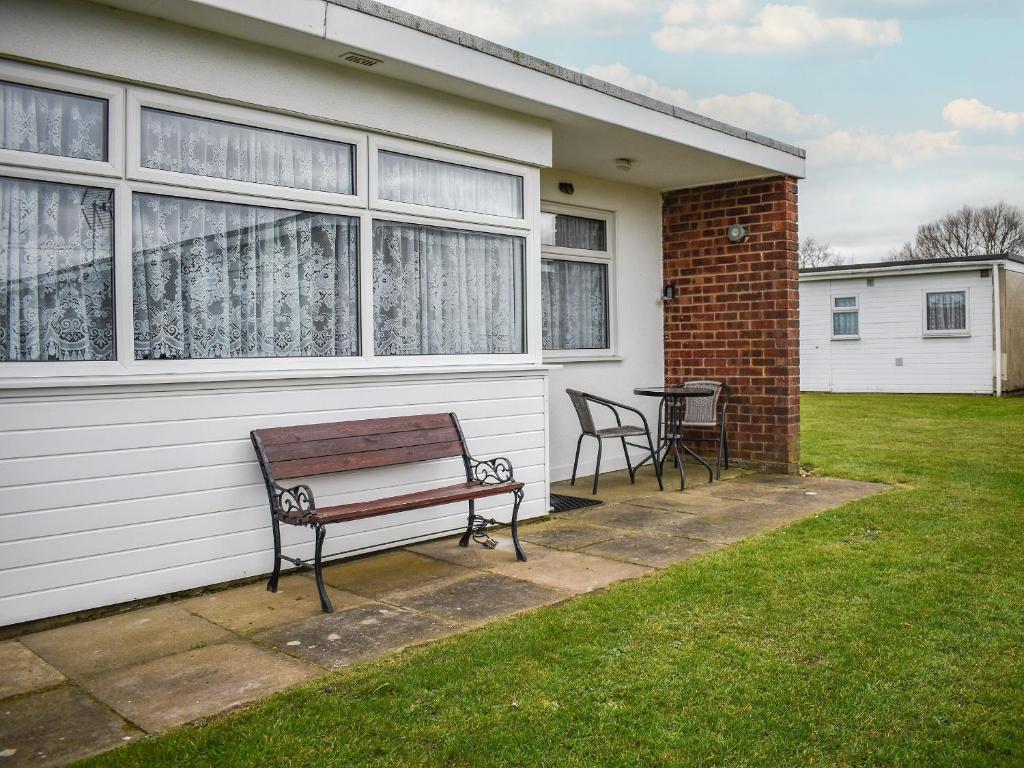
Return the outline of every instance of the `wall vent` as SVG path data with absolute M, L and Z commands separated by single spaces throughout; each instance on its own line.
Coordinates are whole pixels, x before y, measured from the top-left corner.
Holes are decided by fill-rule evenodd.
M 369 68 L 381 63 L 382 60 L 352 51 L 347 51 L 339 56 L 343 61 L 360 66 Z
M 895 358 L 895 363 L 896 367 L 903 367 L 904 365 L 904 360 L 902 357 L 899 357 Z
M 869 277 L 866 281 L 868 287 L 871 287 L 875 285 L 875 278 L 873 277 Z

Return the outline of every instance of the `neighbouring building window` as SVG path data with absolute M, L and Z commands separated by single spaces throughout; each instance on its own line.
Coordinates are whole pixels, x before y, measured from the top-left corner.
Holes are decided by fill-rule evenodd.
M 113 262 L 113 190 L 105 188 L 0 177 L 0 361 L 101 361 L 114 359 Z
M 605 220 L 580 216 L 556 213 L 541 212 L 541 245 L 604 252 L 608 250 L 607 237 L 607 224 Z
M 0 82 L 0 148 L 78 159 L 103 161 L 107 159 L 107 100 L 7 82 Z
M 925 301 L 926 333 L 932 333 L 939 334 L 963 332 L 968 331 L 967 310 L 967 291 L 958 291 L 927 292 Z
M 832 301 L 832 338 L 859 338 L 859 313 L 858 298 L 854 296 L 833 296 Z
M 355 147 L 351 144 L 153 109 L 141 108 L 140 163 L 142 167 L 185 174 L 299 189 L 350 195 L 355 193 L 354 168 Z
M 373 222 L 373 298 L 375 351 L 376 355 L 481 354 L 520 353 L 524 352 L 524 298 L 525 238 L 514 236 L 380 220 Z
M 378 197 L 383 200 L 489 215 L 521 219 L 524 215 L 523 200 L 523 178 L 515 175 L 383 150 L 377 152 L 378 162 Z
M 566 260 L 544 259 L 542 263 L 542 304 L 543 346 L 545 350 L 605 349 L 609 348 L 608 307 L 608 264 Z
M 292 357 L 332 357 L 358 354 L 358 296 L 357 281 L 358 219 L 354 217 L 136 193 L 132 201 L 134 335 L 136 359 Z

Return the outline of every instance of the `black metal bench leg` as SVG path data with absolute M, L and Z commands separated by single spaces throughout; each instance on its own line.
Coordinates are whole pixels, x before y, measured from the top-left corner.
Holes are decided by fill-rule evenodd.
M 475 500 L 469 500 L 469 509 L 467 527 L 459 542 L 459 546 L 464 547 L 468 547 L 469 542 L 472 535 L 475 518 Z
M 520 542 L 518 535 L 518 514 L 524 493 L 521 489 L 513 492 L 515 498 L 511 521 L 511 533 L 517 560 L 524 562 L 528 560 Z
M 276 517 L 272 517 L 272 527 L 274 546 L 274 567 L 267 585 L 267 590 L 272 593 L 277 592 L 281 568 L 281 542 L 280 525 Z
M 332 604 L 326 592 L 322 574 L 322 553 L 323 545 L 326 533 L 326 526 L 316 524 L 314 528 L 316 536 L 315 559 L 315 564 L 314 564 L 317 587 L 322 608 L 325 613 L 333 613 L 334 611 Z

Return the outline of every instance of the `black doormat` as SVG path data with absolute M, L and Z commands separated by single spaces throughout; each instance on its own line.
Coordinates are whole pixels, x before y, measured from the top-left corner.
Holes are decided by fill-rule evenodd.
M 554 512 L 563 512 L 593 506 L 599 505 L 604 502 L 599 499 L 591 499 L 555 494 L 551 494 L 550 497 L 551 504 Z

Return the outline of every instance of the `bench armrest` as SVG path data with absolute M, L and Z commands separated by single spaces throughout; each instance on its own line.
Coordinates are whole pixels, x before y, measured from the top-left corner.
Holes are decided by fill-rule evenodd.
M 312 489 L 308 485 L 298 484 L 292 487 L 284 487 L 275 482 L 273 486 L 274 496 L 275 516 L 284 521 L 292 523 L 304 524 L 311 517 L 315 514 L 315 502 Z
M 504 457 L 500 457 L 484 460 L 468 457 L 467 475 L 469 480 L 485 485 L 497 484 L 514 480 L 513 466 L 510 460 Z

